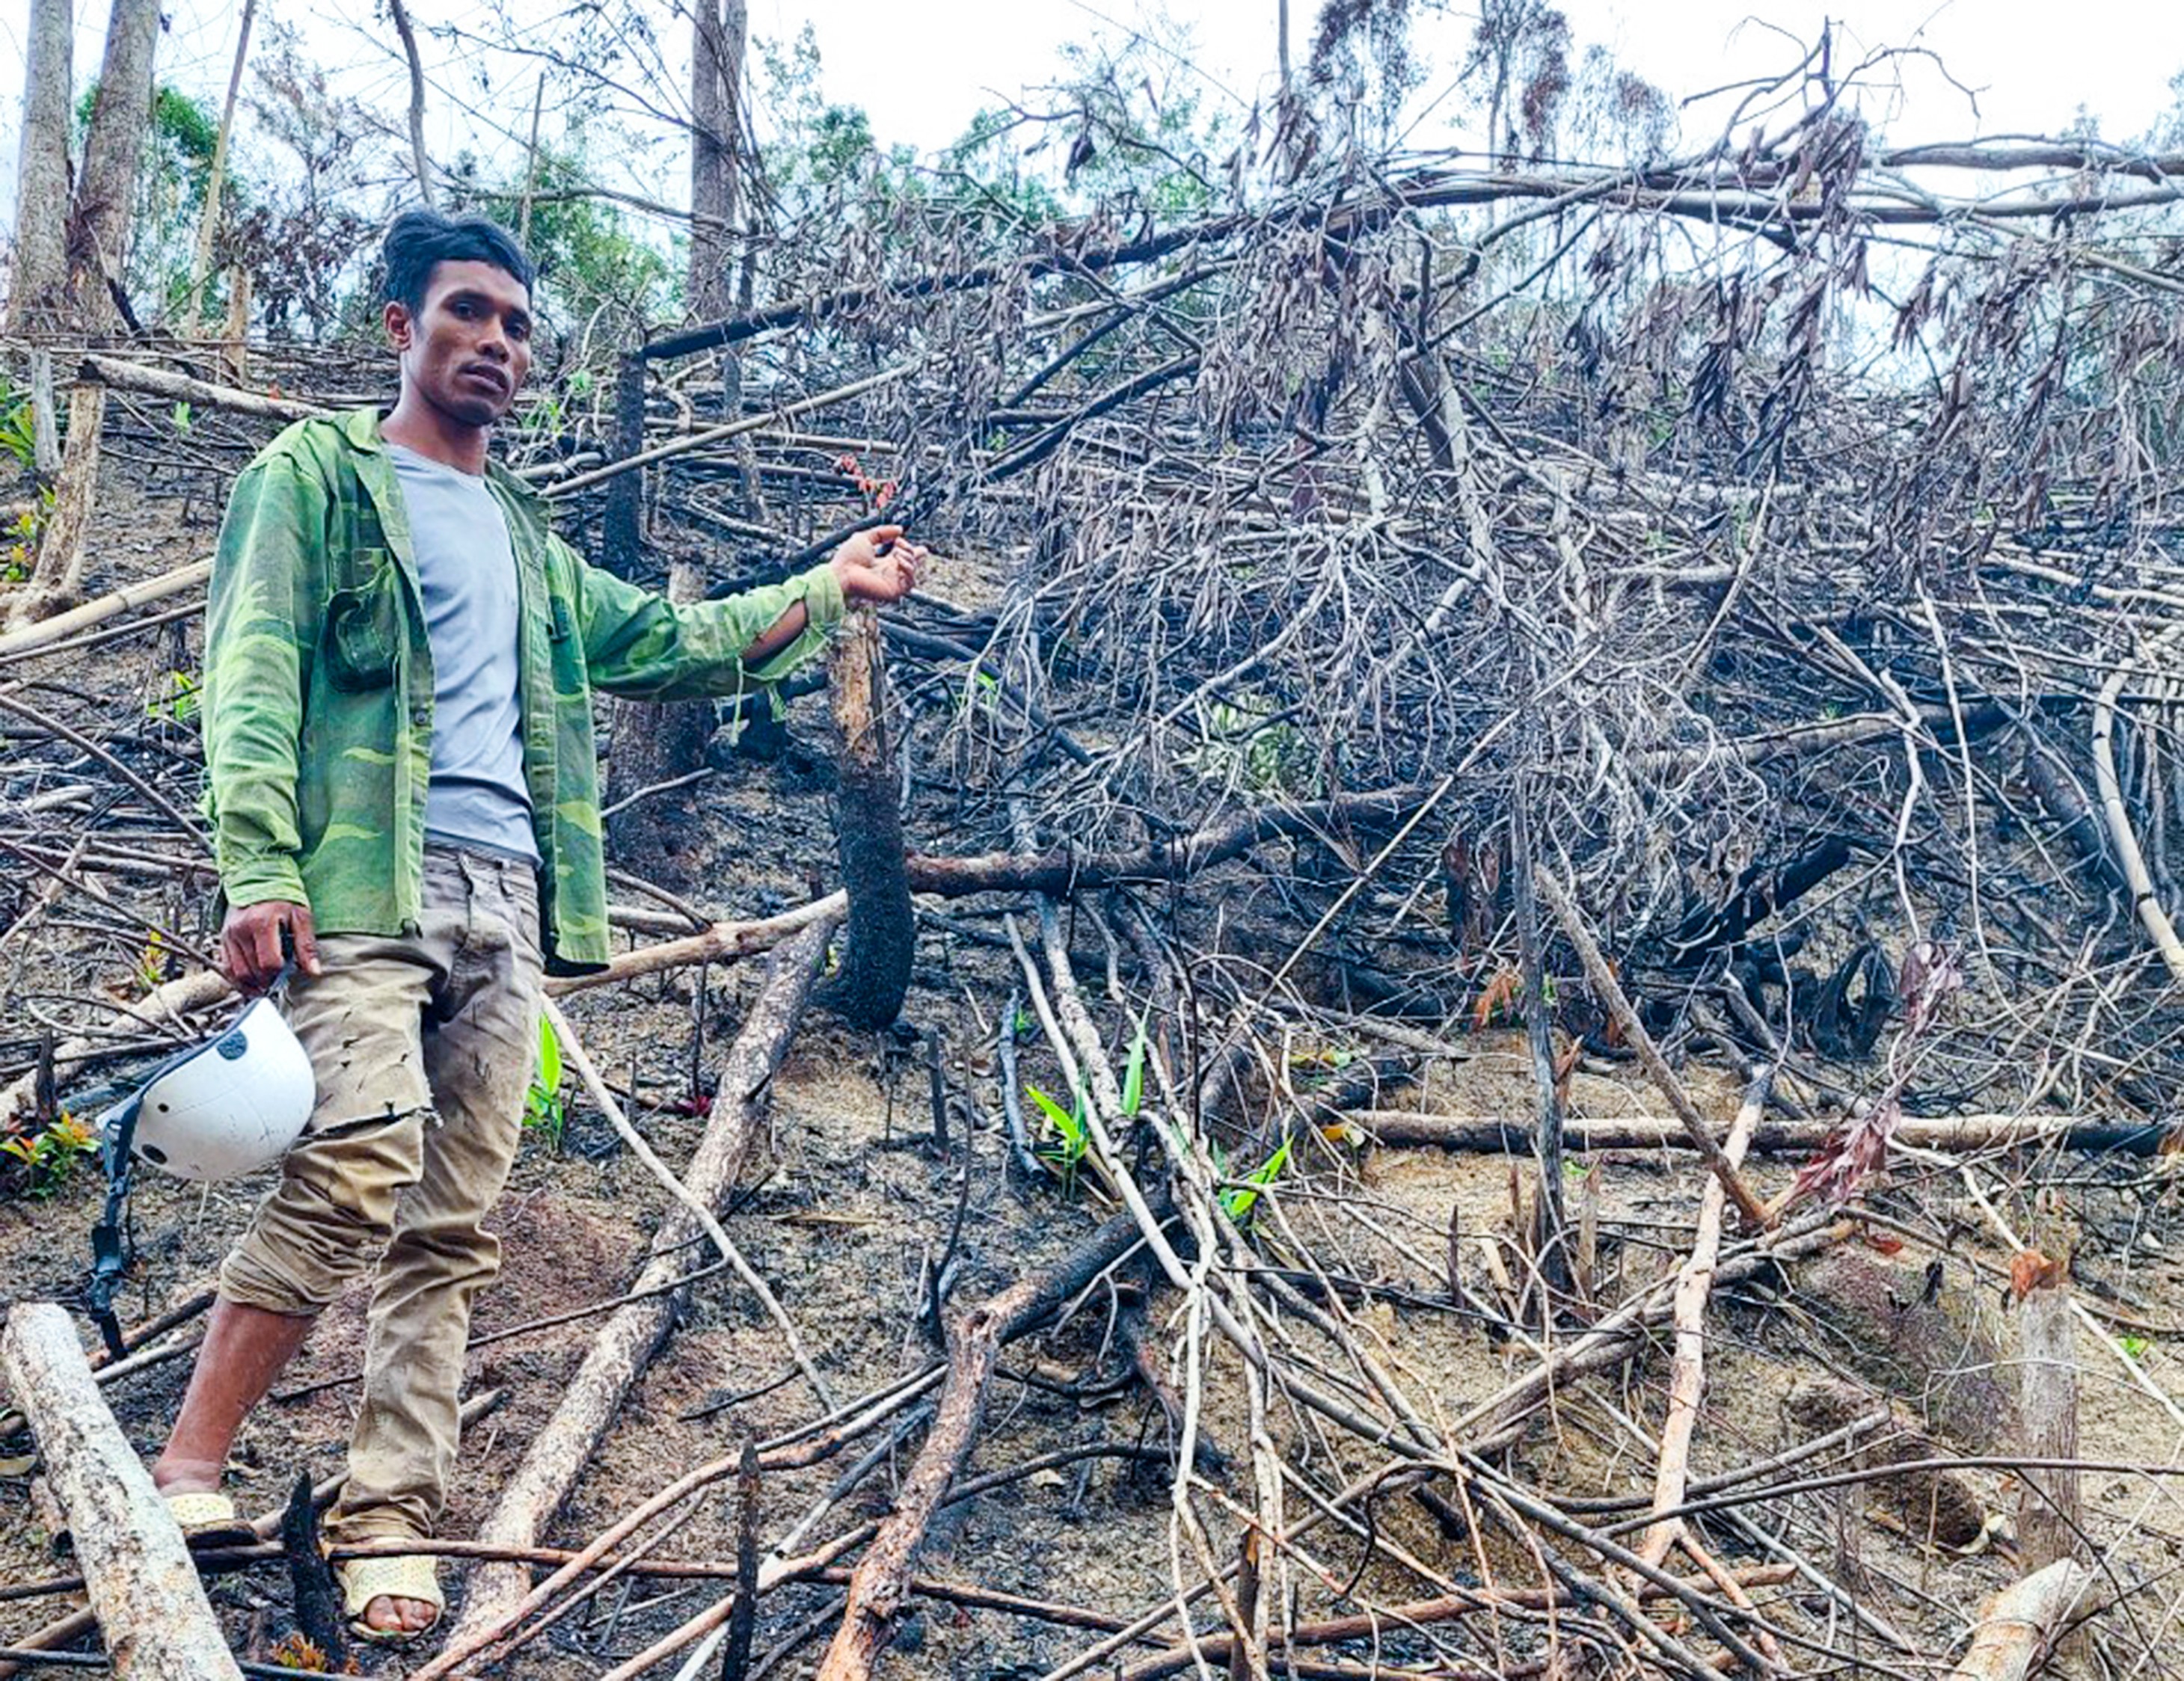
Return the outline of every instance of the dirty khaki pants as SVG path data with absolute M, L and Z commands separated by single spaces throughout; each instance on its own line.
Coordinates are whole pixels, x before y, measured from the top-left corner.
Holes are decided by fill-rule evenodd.
M 499 1271 L 499 1243 L 480 1223 L 501 1193 L 518 1144 L 525 1096 L 535 1060 L 541 968 L 535 871 L 520 860 L 431 845 L 425 854 L 423 910 L 415 938 L 335 934 L 318 938 L 322 975 L 291 982 L 288 1016 L 316 1074 L 316 1104 L 306 1133 L 284 1159 L 280 1181 L 223 1266 L 219 1287 L 223 1298 L 284 1315 L 313 1316 L 378 1259 L 370 1310 L 364 1385 L 344 1486 L 327 1527 L 341 1540 L 430 1535 L 443 1506 L 458 1446 L 458 1400 L 472 1298 Z

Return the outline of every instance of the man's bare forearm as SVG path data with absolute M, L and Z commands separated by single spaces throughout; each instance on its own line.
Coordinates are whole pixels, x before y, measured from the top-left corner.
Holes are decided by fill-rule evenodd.
M 769 627 L 741 652 L 741 661 L 747 668 L 760 665 L 782 651 L 804 632 L 810 621 L 805 602 L 795 602 Z

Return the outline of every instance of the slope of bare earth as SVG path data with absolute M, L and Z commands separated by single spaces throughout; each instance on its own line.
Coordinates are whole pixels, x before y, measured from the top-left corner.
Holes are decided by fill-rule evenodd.
M 906 1019 L 939 1037 L 957 1114 L 945 1146 L 935 1143 L 922 1057 L 898 1041 L 808 1019 L 772 1088 L 771 1141 L 728 1224 L 788 1309 L 838 1399 L 866 1394 L 936 1357 L 919 1323 L 928 1268 L 945 1250 L 961 1174 L 969 1200 L 952 1292 L 964 1300 L 1051 1263 L 1106 1211 L 1089 1186 L 1025 1182 L 1005 1158 L 995 1034 L 1016 976 L 977 902 L 928 921 Z M 1509 1160 L 1318 1139 L 1268 1191 L 1255 1230 L 1266 1265 L 1318 1273 L 1351 1333 L 1444 1422 L 1532 1363 L 1524 1341 L 1451 1301 L 1447 1238 L 1455 1210 L 1462 1281 L 1478 1300 L 1502 1301 L 1496 1271 L 1520 1272 Z M 506 1397 L 466 1441 L 445 1533 L 474 1528 L 583 1355 L 594 1320 L 520 1328 L 614 1300 L 632 1279 L 665 1198 L 581 1103 L 557 1136 L 532 1132 L 497 1217 L 507 1264 L 480 1311 L 472 1357 L 467 1386 Z M 1197 1576 L 1172 1528 L 1168 1472 L 1125 1459 L 1084 1457 L 950 1512 L 933 1533 L 926 1573 L 1120 1619 L 1156 1606 Z M 2082 1335 L 2085 1456 L 2133 1462 L 2177 1437 L 2179 1219 L 2167 1179 L 2133 1166 L 2048 1161 L 2048 1177 L 2078 1182 L 2038 1236 L 2078 1250 L 2081 1287 L 2115 1341 Z M 733 1277 L 707 1277 L 555 1526 L 554 1542 L 577 1545 L 681 1472 L 825 1411 L 794 1373 L 776 1328 Z M 1933 1656 L 1953 1644 L 1972 1606 L 2017 1568 L 1998 1523 L 1968 1552 L 1928 1545 L 1853 1491 L 1776 1497 L 1709 1534 L 1733 1567 L 1791 1556 L 1859 1587 L 1860 1606 Z M 1948 1310 L 1916 1358 L 1934 1382 L 1977 1366 L 2014 1390 L 2002 1244 L 1951 1164 L 1909 1164 L 1869 1202 L 1897 1219 L 1847 1227 L 1841 1241 L 1869 1267 L 1882 1316 L 1930 1298 Z M 1833 1375 L 1869 1389 L 1870 1317 L 1804 1288 L 1804 1271 L 1748 1278 L 1716 1301 L 1695 1477 L 1749 1464 L 1797 1441 L 1783 1402 L 1800 1379 Z M 713 914 L 754 916 L 798 902 L 832 874 L 822 718 L 812 700 L 797 704 L 788 754 L 714 780 L 696 794 L 677 884 Z M 750 966 L 654 978 L 571 1001 L 578 1032 L 667 1161 L 685 1160 L 700 1129 L 700 1076 L 737 1028 L 758 976 Z M 1167 1421 L 1120 1367 L 1112 1294 L 1099 1292 L 1060 1329 L 1006 1351 L 973 1470 L 994 1470 L 1069 1448 L 1162 1446 Z M 1649 1491 L 1667 1360 L 1659 1349 L 1561 1389 L 1514 1452 L 1534 1485 L 1574 1499 Z M 244 1430 L 231 1483 L 251 1511 L 279 1501 L 298 1472 L 337 1470 L 364 1338 L 361 1287 L 326 1315 L 281 1393 Z M 1600 1232 L 1599 1290 L 1612 1299 L 1674 1269 L 1689 1243 L 1703 1178 L 1685 1152 L 1574 1157 L 1568 1194 Z M 8 1042 L 139 989 L 144 945 L 64 899 L 1 952 Z M 917 1600 L 885 1665 L 902 1677 L 1042 1675 L 1100 1637 L 1056 1621 Z M 205 1285 L 260 1187 L 189 1188 L 152 1179 L 136 1201 L 141 1255 L 124 1317 L 141 1318 Z M 12 671 L 70 715 L 138 719 L 145 739 L 187 758 L 192 741 L 155 715 L 167 673 L 195 669 L 193 626 Z M 515 1656 L 504 1673 L 543 1680 L 595 1675 L 712 1601 L 713 1584 L 624 1578 Z M 170 485 L 125 460 L 107 488 L 90 584 L 95 589 L 178 565 L 209 545 L 209 480 Z M 86 1167 L 49 1194 L 0 1201 L 0 1272 L 8 1300 L 70 1296 L 83 1277 L 98 1189 Z M 2089 1477 L 2088 1525 L 2123 1586 L 2172 1568 L 2184 1522 L 2169 1483 L 2119 1472 Z M 1534 1099 L 1518 1044 L 1445 1026 L 1462 1056 L 1430 1060 L 1405 1104 L 1439 1112 L 1525 1117 Z M 1417 1597 L 1381 1563 L 1361 1570 L 1358 1538 L 1330 1527 L 1282 1560 L 1285 1613 L 1304 1621 L 1362 1600 Z M 1537 1587 L 1541 1564 L 1522 1548 L 1448 1533 L 1416 1503 L 1390 1498 L 1377 1520 L 1428 1568 L 1460 1584 Z M 1208 1478 L 1248 1500 L 1247 1412 L 1236 1362 L 1217 1349 L 1194 1397 L 1224 1465 Z M 1769 1616 L 1855 1660 L 1914 1662 L 1801 1582 L 1761 1590 Z M 238 1649 L 261 1659 L 287 1626 L 286 1578 L 277 1569 L 220 1578 L 213 1595 Z M 1378 1461 L 1277 1396 L 1266 1425 L 1272 1440 L 1327 1488 L 1371 1472 Z M 57 1573 L 25 1475 L 0 1478 L 0 1584 Z M 839 1589 L 815 1582 L 766 1601 L 760 1649 L 816 1633 L 772 1673 L 810 1673 Z M 111 1400 L 132 1442 L 154 1451 L 187 1371 L 177 1360 L 116 1387 Z M 761 1533 L 786 1533 L 873 1442 L 766 1484 Z M 816 1540 L 883 1511 L 918 1438 L 911 1426 L 810 1533 Z M 1598 1064 L 1574 1078 L 1574 1110 L 1595 1117 L 1667 1111 L 1634 1068 Z M 734 1533 L 727 1493 L 702 1500 L 661 1551 L 680 1559 L 731 1559 Z M 120 878 L 130 902 L 202 943 L 210 908 L 203 888 Z M 1513 1667 L 1541 1655 L 1552 1633 L 1513 1614 L 1496 1638 Z M 36 1628 L 69 1600 L 0 1602 L 0 1639 Z M 910 823 L 916 844 L 946 849 L 944 802 L 925 788 Z M 1154 1299 L 1152 1344 L 1187 1387 L 1167 1300 Z M 1735 1109 L 1735 1083 L 1694 1068 L 1695 1090 L 1717 1121 Z M 1971 1486 L 1998 1520 L 2015 1502 L 2005 1475 L 1976 1471 Z M 1384 1656 L 1422 1662 L 1425 1636 L 1391 1630 Z M 11 804 L 64 784 L 51 770 L 5 788 Z M 1051 1061 L 1027 1046 L 1023 1078 L 1061 1090 Z M 0 923 L 27 911 L 37 884 L 11 881 Z M 1934 1385 L 1903 1382 L 1896 1399 L 1915 1412 Z M 366 1652 L 365 1673 L 399 1673 L 398 1659 Z M 64 803 L 48 821 L 60 837 L 80 812 Z M 1789 1171 L 1772 1163 L 1755 1177 L 1771 1193 Z M 1340 1054 L 1382 1049 L 1362 1033 Z

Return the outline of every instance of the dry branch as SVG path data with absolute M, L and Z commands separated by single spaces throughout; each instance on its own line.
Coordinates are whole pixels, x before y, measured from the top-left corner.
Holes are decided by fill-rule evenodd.
M 167 401 L 188 404 L 194 409 L 225 410 L 287 423 L 323 415 L 330 411 L 318 405 L 221 385 L 105 355 L 92 354 L 84 357 L 79 370 L 81 379 L 148 395 Z
M 1541 869 L 1535 875 L 1536 888 L 1579 955 L 1591 987 L 1627 1043 L 1634 1046 L 1650 1077 L 1666 1099 L 1692 1143 L 1751 1227 L 1760 1230 L 1774 1223 L 1766 1208 L 1744 1183 L 1721 1146 L 1708 1132 L 1703 1117 L 1646 1030 L 1569 896 L 1552 870 Z
M 67 1518 L 96 1617 L 117 1676 L 153 1681 L 213 1681 L 240 1675 L 179 1532 L 143 1466 L 100 1399 L 70 1316 L 56 1305 L 25 1302 L 9 1311 L 0 1354 L 10 1388 L 33 1428 L 50 1484 Z
M 908 865 L 911 888 L 916 892 L 956 898 L 984 892 L 1037 892 L 1056 896 L 1128 882 L 1186 880 L 1267 841 L 1285 836 L 1342 833 L 1351 827 L 1396 821 L 1431 796 L 1430 787 L 1408 786 L 1313 802 L 1245 810 L 1180 837 L 1127 851 L 1082 853 L 1066 847 L 1038 853 L 999 852 L 961 858 L 911 854 Z
M 0 636 L 0 663 L 32 653 L 121 613 L 202 586 L 209 581 L 213 562 L 209 558 L 176 569 L 143 582 L 120 588 L 78 606 Z
M 1660 1565 L 1684 1529 L 1683 1520 L 1659 1517 L 1682 1504 L 1689 1476 L 1689 1455 L 1704 1386 L 1705 1316 L 1719 1251 L 1724 1200 L 1723 1182 L 1710 1178 L 1703 1193 L 1693 1249 L 1679 1273 L 1672 1307 L 1674 1341 L 1653 1504 L 1656 1521 L 1637 1550 L 1649 1564 Z M 1740 1166 L 1773 1083 L 1773 1069 L 1763 1069 L 1754 1076 L 1723 1147 L 1724 1158 L 1733 1170 Z
M 843 1620 L 819 1671 L 821 1681 L 861 1681 L 893 1634 L 894 1621 L 911 1586 L 911 1568 L 930 1522 L 974 1444 L 983 1420 L 985 1395 L 1000 1346 L 1043 1322 L 1139 1242 L 1138 1222 L 1126 1215 L 1112 1218 L 1077 1246 L 1059 1266 L 1023 1279 L 950 1321 L 947 1332 L 950 1362 L 931 1430 L 898 1492 L 894 1511 L 883 1522 L 852 1576 Z
M 2152 1155 L 2170 1133 L 2164 1123 L 2095 1121 L 2035 1113 L 1905 1117 L 1891 1135 L 1892 1146 L 1941 1152 L 1981 1152 L 2027 1146 Z M 1529 1119 L 1386 1109 L 1347 1110 L 1343 1118 L 1360 1127 L 1384 1145 L 1521 1155 L 1531 1148 Z M 1564 1122 L 1568 1145 L 1580 1150 L 1687 1149 L 1692 1147 L 1686 1127 L 1670 1117 L 1641 1115 L 1572 1118 Z M 1841 1130 L 1833 1122 L 1763 1119 L 1754 1131 L 1748 1149 L 1754 1154 L 1797 1155 L 1817 1150 Z

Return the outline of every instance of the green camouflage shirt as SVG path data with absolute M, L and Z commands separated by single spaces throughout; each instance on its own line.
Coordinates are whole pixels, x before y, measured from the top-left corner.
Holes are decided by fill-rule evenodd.
M 231 905 L 281 899 L 309 905 L 316 932 L 394 934 L 415 930 L 419 916 L 435 687 L 421 592 L 403 500 L 372 409 L 288 427 L 240 476 L 226 511 L 210 582 L 203 715 L 208 790 L 220 883 Z M 844 607 L 838 583 L 824 564 L 781 584 L 716 601 L 676 605 L 588 565 L 550 531 L 543 506 L 521 481 L 494 465 L 488 477 L 507 519 L 518 570 L 520 682 L 524 766 L 540 856 L 543 932 L 550 972 L 584 972 L 610 958 L 591 691 L 660 699 L 737 693 L 779 679 L 819 646 Z M 798 601 L 805 604 L 809 627 L 772 660 L 745 671 L 739 654 Z

